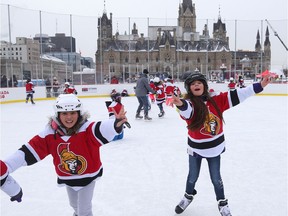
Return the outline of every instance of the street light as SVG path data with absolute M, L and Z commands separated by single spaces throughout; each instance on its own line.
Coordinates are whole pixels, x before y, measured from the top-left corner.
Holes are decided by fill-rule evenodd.
M 220 69 L 222 72 L 222 79 L 224 82 L 225 78 L 225 72 L 227 68 L 223 62 L 221 66 L 220 65 Z

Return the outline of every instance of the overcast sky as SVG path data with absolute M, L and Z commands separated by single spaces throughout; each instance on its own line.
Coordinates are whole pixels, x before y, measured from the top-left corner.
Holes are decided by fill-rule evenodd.
M 287 0 L 276 0 L 272 1 L 254 0 L 244 0 L 240 1 L 222 0 L 215 1 L 207 0 L 192 1 L 196 5 L 197 25 L 197 31 L 202 33 L 204 23 L 197 20 L 207 20 L 205 19 L 217 20 L 219 13 L 219 6 L 222 21 L 231 23 L 237 19 L 239 31 L 245 35 L 245 33 L 243 25 L 253 25 L 252 35 L 247 38 L 250 42 L 245 45 L 237 42 L 237 49 L 254 50 L 257 30 L 261 28 L 261 24 L 257 23 L 260 20 L 264 20 L 263 25 L 264 32 L 267 26 L 265 19 L 268 19 L 274 29 L 279 35 L 283 42 L 287 45 L 288 37 L 287 39 L 288 11 Z M 178 16 L 178 7 L 182 0 L 171 1 L 163 0 L 106 0 L 105 7 L 108 14 L 113 12 L 113 21 L 117 23 L 113 27 L 114 32 L 123 25 L 121 20 L 128 17 L 135 18 L 158 18 L 163 20 L 167 19 L 166 23 L 163 21 L 164 24 L 169 24 L 169 20 L 175 20 Z M 86 17 L 96 18 L 102 15 L 104 8 L 104 0 L 88 0 L 84 1 L 68 0 L 51 0 L 47 1 L 31 0 L 1 0 L 2 16 L 6 16 L 3 10 L 7 11 L 5 4 L 22 8 L 35 10 L 35 14 L 38 11 L 69 15 L 69 14 Z M 274 36 L 273 32 L 270 28 L 270 39 L 272 46 L 272 64 L 277 65 L 287 65 L 287 52 L 279 40 Z M 75 32 L 79 29 L 74 27 L 73 35 L 76 39 L 77 45 L 77 49 L 92 57 L 96 50 L 96 41 L 89 49 L 86 41 L 82 42 Z M 230 38 L 230 49 L 233 50 L 235 46 L 233 42 L 234 30 L 227 29 L 227 33 Z M 7 28 L 1 27 L 1 40 L 7 40 Z M 54 30 L 61 32 L 61 22 L 58 20 L 54 21 Z M 16 36 L 20 36 L 21 32 L 15 33 L 20 28 L 12 29 L 12 43 Z M 94 38 L 97 37 L 97 30 L 94 26 L 92 33 Z M 30 33 L 31 37 L 40 32 L 35 31 Z M 45 26 L 42 32 L 50 35 L 56 33 L 45 32 Z M 212 24 L 210 30 L 210 37 L 212 30 Z M 12 12 L 12 16 L 18 16 Z M 39 29 L 39 22 L 36 24 Z M 17 20 L 22 20 L 23 16 Z M 141 32 L 145 30 L 138 29 Z M 69 27 L 69 23 L 65 26 Z M 1 26 L 5 26 L 2 22 Z M 87 29 L 81 32 L 86 32 Z M 23 29 L 22 34 L 25 34 Z M 124 31 L 119 33 L 124 34 Z M 251 24 L 257 22 L 255 25 Z

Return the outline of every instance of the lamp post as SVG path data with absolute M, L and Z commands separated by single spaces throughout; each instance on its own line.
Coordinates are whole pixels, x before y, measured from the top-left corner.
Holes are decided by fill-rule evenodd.
M 222 71 L 222 79 L 224 83 L 225 80 L 225 72 L 227 68 L 224 63 L 220 66 L 220 70 Z

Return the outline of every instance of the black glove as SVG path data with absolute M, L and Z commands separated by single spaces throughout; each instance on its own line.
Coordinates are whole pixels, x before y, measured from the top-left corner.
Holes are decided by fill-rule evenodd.
M 10 198 L 10 201 L 14 202 L 13 201 L 21 202 L 22 200 L 23 193 L 21 188 L 20 191 L 17 195 L 16 195 Z

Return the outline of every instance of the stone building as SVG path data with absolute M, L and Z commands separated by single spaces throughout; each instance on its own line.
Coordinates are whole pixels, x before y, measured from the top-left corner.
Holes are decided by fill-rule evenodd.
M 229 38 L 227 34 L 226 24 L 222 22 L 220 14 L 217 21 L 213 26 L 212 36 L 210 36 L 207 24 L 204 25 L 202 33 L 196 31 L 196 8 L 192 0 L 185 0 L 179 5 L 178 14 L 177 26 L 148 26 L 148 36 L 144 38 L 144 34 L 138 34 L 138 30 L 135 22 L 129 34 L 121 35 L 117 32 L 113 35 L 112 14 L 111 12 L 109 19 L 105 10 L 102 17 L 98 18 L 98 34 L 96 58 L 96 70 L 98 74 L 98 81 L 115 76 L 126 81 L 132 80 L 146 67 L 151 74 L 156 74 L 172 75 L 174 79 L 181 78 L 185 72 L 192 71 L 198 71 L 212 78 L 213 74 L 220 74 L 221 79 L 228 78 L 234 73 L 240 73 L 249 72 L 242 75 L 253 78 L 261 70 L 269 68 L 271 59 L 271 45 L 269 39 L 269 32 L 267 26 L 264 49 L 261 48 L 259 32 L 258 30 L 255 51 L 231 51 L 229 47 Z M 228 69 L 230 70 L 228 75 Z

